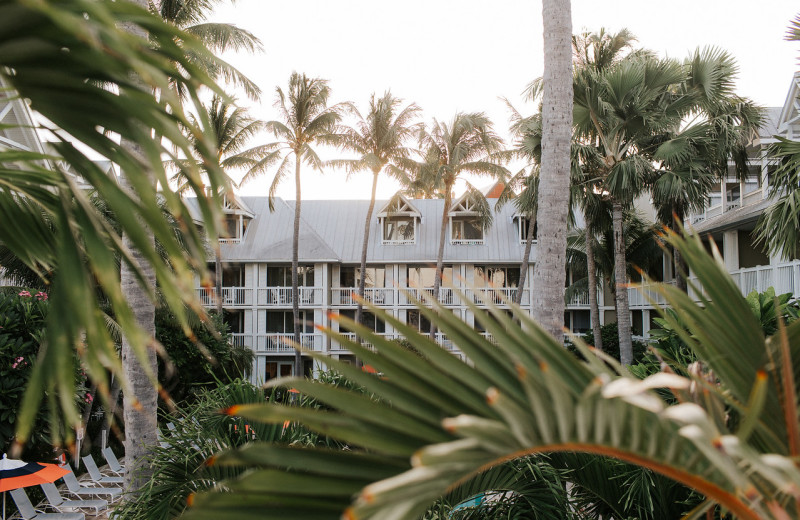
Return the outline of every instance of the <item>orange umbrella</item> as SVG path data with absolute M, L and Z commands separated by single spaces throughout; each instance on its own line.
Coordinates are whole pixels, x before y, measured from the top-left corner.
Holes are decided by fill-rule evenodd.
M 34 462 L 28 463 L 18 460 L 10 459 L 4 454 L 2 459 L 0 459 L 0 489 L 3 493 L 3 518 L 5 518 L 5 491 L 47 483 L 51 483 L 57 480 L 70 471 L 53 464 L 35 463 Z

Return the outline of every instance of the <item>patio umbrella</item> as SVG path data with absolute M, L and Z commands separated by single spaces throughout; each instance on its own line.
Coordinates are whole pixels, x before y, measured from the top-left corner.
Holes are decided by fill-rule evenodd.
M 53 464 L 48 464 L 32 462 L 28 463 L 20 460 L 10 459 L 4 454 L 2 459 L 0 459 L 0 489 L 3 493 L 3 520 L 5 520 L 6 491 L 37 485 L 44 483 L 50 483 L 54 482 L 70 471 Z

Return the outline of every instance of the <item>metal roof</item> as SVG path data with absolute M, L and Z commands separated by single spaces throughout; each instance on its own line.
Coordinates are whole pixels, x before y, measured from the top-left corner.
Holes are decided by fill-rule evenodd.
M 299 261 L 304 262 L 327 262 L 360 263 L 364 224 L 369 204 L 369 200 L 309 200 L 301 202 L 301 220 Z M 227 261 L 252 262 L 291 262 L 294 209 L 294 201 L 275 200 L 275 211 L 270 214 L 266 197 L 241 197 L 255 215 L 241 243 L 222 245 L 222 256 Z M 443 199 L 416 199 L 411 202 L 421 215 L 417 230 L 416 244 L 382 245 L 377 212 L 373 213 L 368 250 L 368 263 L 434 263 L 436 259 L 443 204 Z M 493 224 L 485 233 L 483 245 L 453 245 L 446 241 L 443 260 L 448 263 L 520 263 L 524 252 L 524 244 L 520 244 L 517 226 L 513 221 L 514 205 L 508 204 L 495 214 Z M 376 208 L 384 207 L 386 200 L 376 201 Z

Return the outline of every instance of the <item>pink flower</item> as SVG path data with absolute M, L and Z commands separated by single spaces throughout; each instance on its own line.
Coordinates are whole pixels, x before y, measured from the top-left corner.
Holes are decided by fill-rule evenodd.
M 30 291 L 24 290 L 20 292 L 19 291 L 18 296 L 27 297 L 31 297 Z
M 93 401 L 93 396 L 89 393 L 87 392 L 85 395 L 84 401 L 87 403 L 92 403 Z
M 14 369 L 21 365 L 21 366 L 25 366 L 24 359 L 24 357 L 17 357 L 15 361 L 11 366 Z
M 40 291 L 34 296 L 40 301 L 45 301 L 48 299 L 48 295 L 45 293 Z

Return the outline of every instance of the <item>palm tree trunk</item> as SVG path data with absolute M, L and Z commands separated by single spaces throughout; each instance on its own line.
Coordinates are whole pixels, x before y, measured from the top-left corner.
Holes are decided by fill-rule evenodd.
M 527 276 L 527 272 L 529 267 L 530 256 L 536 222 L 536 217 L 530 218 L 527 234 L 524 253 L 521 266 L 519 285 L 514 298 L 514 304 L 521 305 L 523 292 Z
M 124 394 L 125 454 L 131 469 L 125 473 L 125 487 L 128 492 L 135 492 L 142 488 L 150 479 L 152 471 L 147 462 L 153 449 L 157 444 L 157 389 L 148 375 L 157 373 L 156 351 L 150 344 L 138 346 L 144 350 L 144 359 L 139 359 L 136 354 L 136 350 L 127 337 L 122 338 L 122 362 L 124 374 L 129 384 Z M 121 288 L 138 324 L 149 338 L 153 338 L 155 334 L 155 307 L 148 294 L 148 290 L 155 290 L 155 271 L 133 245 L 125 233 L 122 238 L 123 246 L 129 249 L 136 265 L 141 269 L 148 288 L 141 287 L 134 272 L 125 262 L 121 266 Z M 132 143 L 124 143 L 125 146 L 139 146 Z
M 688 282 L 687 284 L 688 267 L 683 257 L 678 249 L 672 247 L 673 253 L 673 265 L 677 288 L 685 293 L 688 293 Z M 673 217 L 672 226 L 672 230 L 677 233 L 679 229 L 678 221 L 683 221 L 683 215 L 676 211 Z
M 616 299 L 617 317 L 620 351 L 620 360 L 623 365 L 630 365 L 633 360 L 631 330 L 631 320 L 629 308 L 628 293 L 625 287 L 627 280 L 625 241 L 623 227 L 623 208 L 620 202 L 614 201 L 612 208 L 615 274 L 616 282 Z
M 370 203 L 368 209 L 366 217 L 363 237 L 361 258 L 358 291 L 359 298 L 355 318 L 356 323 L 361 323 L 363 308 L 362 299 L 364 298 L 367 255 L 368 249 L 372 215 L 374 210 L 378 177 L 380 170 L 373 170 L 373 179 Z M 361 359 L 356 359 L 356 365 L 361 367 Z
M 597 281 L 595 260 L 594 253 L 594 235 L 591 230 L 591 226 L 587 218 L 585 234 L 588 278 L 589 294 L 590 316 L 592 326 L 595 348 L 603 350 L 599 316 L 600 318 L 597 295 Z
M 570 0 L 543 0 L 544 72 L 543 78 L 542 141 L 541 175 L 538 197 L 538 238 L 537 253 L 532 286 L 536 288 L 536 296 L 533 300 L 533 316 L 543 328 L 560 341 L 563 337 L 564 313 L 564 289 L 566 273 L 566 243 L 570 177 L 570 155 L 573 99 L 571 39 L 572 35 L 571 10 Z
M 150 376 L 157 375 L 158 370 L 155 350 L 152 345 L 155 335 L 155 306 L 148 293 L 154 291 L 156 283 L 155 270 L 141 253 L 135 249 L 128 235 L 123 233 L 122 245 L 130 251 L 132 260 L 141 273 L 144 285 L 140 284 L 135 272 L 124 261 L 121 266 L 120 279 L 121 289 L 137 323 L 150 340 L 147 345 L 133 345 L 128 337 L 123 336 L 121 348 L 122 368 L 129 385 L 123 395 L 123 416 L 125 427 L 125 451 L 127 470 L 124 479 L 124 486 L 127 492 L 134 494 L 149 482 L 152 472 L 148 461 L 157 443 L 157 390 Z M 120 182 L 124 189 L 134 192 L 128 180 L 129 175 L 146 175 L 152 180 L 151 171 L 124 171 Z M 144 158 L 142 147 L 137 143 L 123 139 L 120 145 L 134 155 Z M 138 25 L 126 24 L 125 30 L 142 38 L 148 37 L 146 31 Z M 144 9 L 148 8 L 147 0 L 134 0 L 135 4 Z M 137 349 L 143 352 L 142 359 L 136 355 Z M 149 240 L 154 243 L 153 233 L 149 231 Z M 139 78 L 134 76 L 131 80 L 138 83 Z
M 216 308 L 218 315 L 222 316 L 223 308 L 222 268 L 221 255 L 219 249 L 219 241 L 217 241 L 217 249 L 215 253 L 215 282 L 217 291 L 216 292 Z
M 436 272 L 434 281 L 433 296 L 434 301 L 438 301 L 442 282 L 443 270 L 443 257 L 447 231 L 447 226 L 449 218 L 448 215 L 452 197 L 451 192 L 453 182 L 445 183 L 444 205 L 440 230 L 439 244 L 437 256 Z M 437 329 L 436 324 L 431 319 L 430 330 L 430 338 L 434 340 Z
M 295 343 L 299 345 L 301 340 L 300 330 L 303 325 L 300 320 L 299 305 L 299 287 L 298 280 L 299 258 L 299 243 L 301 200 L 300 161 L 299 154 L 295 153 L 295 170 L 296 196 L 294 220 L 292 262 L 292 303 L 293 321 L 294 325 L 293 330 L 293 339 Z M 294 360 L 294 376 L 299 377 L 303 376 L 301 351 L 296 348 Z

